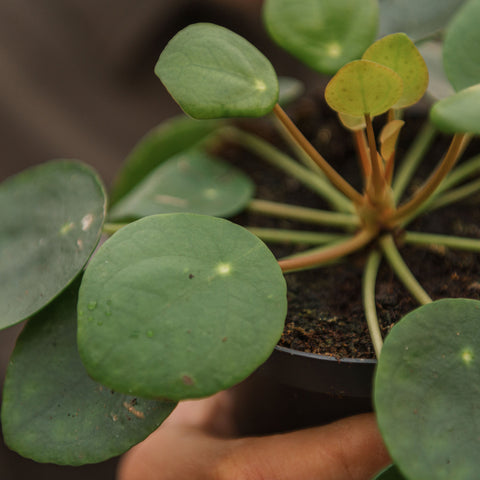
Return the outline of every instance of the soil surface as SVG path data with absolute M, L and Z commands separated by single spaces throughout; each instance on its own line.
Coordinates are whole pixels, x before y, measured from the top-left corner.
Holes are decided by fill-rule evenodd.
M 340 262 L 311 270 L 286 274 L 289 308 L 283 335 L 279 344 L 293 349 L 345 358 L 375 358 L 364 315 L 361 294 L 361 279 L 367 251 L 351 255 Z M 431 298 L 462 297 L 480 299 L 480 255 L 437 247 L 415 247 L 402 245 L 401 234 L 396 240 L 405 261 Z M 358 164 L 351 136 L 339 123 L 336 117 L 324 103 L 320 91 L 299 101 L 287 111 L 297 125 L 328 161 L 356 187 L 360 189 Z M 256 198 L 318 208 L 328 208 L 320 197 L 284 174 L 244 150 L 233 145 L 227 147 L 222 154 L 252 177 L 257 185 Z M 480 194 L 454 207 L 446 207 L 427 214 L 408 226 L 408 230 L 480 238 Z M 377 278 L 376 303 L 382 330 L 385 336 L 391 327 L 408 312 L 419 306 L 387 266 L 383 261 Z M 446 151 L 450 139 L 438 136 L 406 195 L 410 195 L 421 183 Z M 276 219 L 246 212 L 233 220 L 244 225 L 311 230 L 319 228 L 280 219 Z M 406 124 L 400 138 L 397 157 L 400 161 L 404 152 L 423 123 L 423 110 L 418 108 L 406 112 Z M 242 122 L 241 126 L 268 139 L 283 149 L 288 149 L 269 121 Z M 278 258 L 309 247 L 272 244 L 268 245 Z M 462 158 L 469 158 L 480 151 L 480 145 L 472 142 Z

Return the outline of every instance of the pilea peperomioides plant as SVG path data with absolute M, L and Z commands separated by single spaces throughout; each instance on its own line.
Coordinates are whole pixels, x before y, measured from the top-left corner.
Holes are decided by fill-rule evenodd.
M 465 46 L 480 42 L 476 21 L 480 14 L 480 0 L 472 0 L 460 9 L 448 26 L 444 47 L 446 71 L 456 93 L 435 103 L 429 117 L 437 129 L 454 135 L 449 148 L 426 180 L 407 201 L 403 196 L 436 131 L 427 124 L 399 167 L 396 144 L 403 126 L 402 111 L 422 99 L 428 85 L 428 69 L 414 42 L 405 33 L 389 33 L 375 42 L 380 11 L 376 1 L 355 0 L 267 0 L 264 9 L 265 24 L 276 42 L 320 73 L 334 74 L 325 90 L 325 99 L 351 134 L 359 156 L 362 190 L 357 190 L 311 145 L 280 105 L 287 97 L 270 62 L 249 42 L 223 27 L 205 23 L 191 25 L 178 33 L 164 49 L 154 70 L 184 111 L 193 118 L 177 118 L 149 134 L 130 155 L 113 188 L 107 213 L 105 192 L 95 173 L 78 162 L 52 162 L 20 174 L 1 185 L 0 258 L 0 327 L 5 328 L 32 316 L 20 337 L 10 363 L 4 389 L 2 424 L 6 442 L 21 454 L 40 461 L 74 465 L 95 462 L 123 452 L 157 427 L 181 399 L 204 397 L 239 383 L 268 358 L 281 336 L 287 309 L 284 273 L 317 267 L 365 248 L 367 258 L 361 285 L 368 325 L 378 361 L 374 397 L 379 426 L 396 465 L 377 478 L 473 479 L 478 471 L 479 411 L 475 403 L 479 393 L 480 302 L 466 299 L 444 299 L 433 302 L 402 259 L 397 240 L 417 246 L 433 244 L 479 252 L 480 240 L 408 231 L 408 225 L 415 217 L 478 192 L 479 156 L 457 163 L 472 137 L 480 132 L 480 77 L 476 50 Z M 331 206 L 328 211 L 253 199 L 254 185 L 246 175 L 210 153 L 223 141 L 236 142 L 303 183 Z M 383 344 L 375 307 L 375 277 L 383 257 L 422 307 L 410 313 L 393 328 Z M 245 228 L 224 219 L 245 209 L 336 228 L 332 233 Z M 299 162 L 256 135 L 238 128 L 228 118 L 270 115 L 298 157 Z M 309 243 L 313 248 L 278 261 L 261 240 Z M 396 2 L 385 2 L 382 27 L 395 17 Z M 440 16 L 446 18 L 459 2 L 442 2 Z M 428 34 L 442 26 L 427 16 Z M 94 254 L 102 232 L 112 235 Z

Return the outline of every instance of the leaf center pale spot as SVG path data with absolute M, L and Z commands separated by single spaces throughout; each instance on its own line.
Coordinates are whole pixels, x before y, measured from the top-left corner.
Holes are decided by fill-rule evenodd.
M 254 88 L 259 91 L 265 91 L 267 87 L 266 86 L 265 82 L 259 79 L 256 79 L 254 84 Z
M 221 263 L 217 265 L 216 270 L 218 274 L 223 275 L 229 275 L 231 272 L 231 265 L 228 263 Z
M 209 188 L 204 191 L 204 196 L 209 199 L 215 199 L 217 196 L 218 198 L 218 192 L 216 189 L 212 188 Z
M 469 365 L 472 363 L 474 356 L 472 351 L 470 348 L 466 348 L 462 351 L 461 356 L 462 360 L 464 364 L 468 366 Z
M 335 42 L 333 42 L 327 45 L 327 54 L 332 58 L 337 58 L 341 55 L 342 51 L 342 48 L 339 43 Z

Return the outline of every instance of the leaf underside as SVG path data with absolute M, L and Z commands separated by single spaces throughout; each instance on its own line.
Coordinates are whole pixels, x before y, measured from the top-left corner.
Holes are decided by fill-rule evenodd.
M 392 108 L 400 109 L 405 108 L 418 102 L 425 92 L 427 88 L 429 79 L 428 71 L 425 62 L 413 42 L 409 39 L 407 35 L 400 33 L 396 33 L 387 36 L 379 40 L 370 46 L 365 52 L 361 58 L 376 62 L 390 68 L 394 71 L 401 77 L 403 84 L 402 94 L 400 98 Z
M 393 106 L 400 98 L 403 88 L 403 83 L 399 75 L 389 68 L 377 63 L 366 60 L 355 60 L 342 67 L 330 81 L 325 90 L 325 100 L 331 108 L 340 113 L 360 117 L 368 114 L 372 117 L 383 113 Z

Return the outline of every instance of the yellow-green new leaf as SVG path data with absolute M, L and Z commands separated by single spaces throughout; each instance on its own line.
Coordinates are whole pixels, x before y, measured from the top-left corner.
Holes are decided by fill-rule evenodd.
M 366 128 L 366 124 L 364 116 L 354 116 L 342 113 L 338 113 L 339 120 L 340 120 L 344 127 L 352 131 L 362 130 L 362 129 Z
M 382 158 L 387 161 L 395 151 L 397 140 L 399 135 L 402 128 L 405 123 L 403 120 L 396 119 L 396 120 L 391 121 L 384 126 L 379 137 L 380 145 L 380 150 Z
M 401 77 L 391 69 L 383 65 L 367 60 L 356 60 L 342 67 L 327 85 L 325 92 L 325 98 L 329 106 L 334 110 L 340 113 L 358 117 L 366 115 L 375 116 L 384 113 L 397 103 L 403 92 L 403 83 Z
M 362 58 L 366 60 L 374 61 L 390 68 L 394 71 L 402 78 L 403 84 L 403 92 L 400 98 L 393 107 L 397 109 L 404 108 L 414 104 L 419 101 L 424 94 L 427 88 L 429 79 L 428 70 L 424 60 L 415 45 L 405 33 L 394 33 L 383 38 L 377 41 L 366 50 Z

